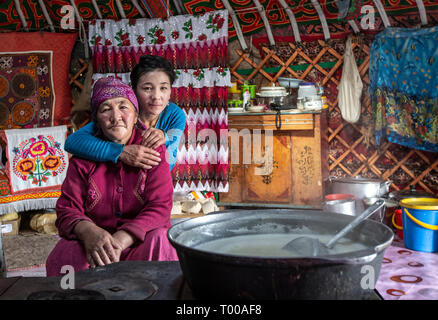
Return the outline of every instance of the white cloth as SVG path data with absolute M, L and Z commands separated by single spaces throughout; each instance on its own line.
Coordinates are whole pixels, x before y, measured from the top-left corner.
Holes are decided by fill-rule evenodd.
M 11 193 L 24 192 L 34 192 L 40 190 L 51 190 L 60 189 L 66 174 L 68 165 L 68 155 L 63 149 L 67 131 L 67 127 L 63 125 L 54 127 L 23 129 L 17 129 L 5 130 L 7 145 L 7 155 L 8 157 L 7 170 L 10 180 Z
M 342 117 L 346 122 L 355 123 L 359 120 L 361 112 L 361 98 L 363 85 L 353 53 L 351 35 L 347 39 L 344 57 L 344 61 L 341 80 L 338 86 L 338 106 L 341 112 Z

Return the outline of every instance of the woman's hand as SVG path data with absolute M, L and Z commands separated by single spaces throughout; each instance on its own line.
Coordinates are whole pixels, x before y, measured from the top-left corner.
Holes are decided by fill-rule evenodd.
M 142 140 L 142 145 L 149 148 L 154 149 L 164 144 L 165 144 L 165 136 L 163 131 L 155 128 L 149 128 L 144 131 L 142 135 L 143 139 Z
M 132 144 L 134 145 L 126 145 L 123 149 L 122 153 L 120 154 L 119 159 L 128 165 L 145 169 L 150 169 L 154 166 L 158 165 L 161 162 L 160 153 L 150 148 L 146 147 L 142 145 L 138 145 Z
M 122 247 L 118 240 L 114 239 L 110 233 L 103 229 L 88 221 L 81 221 L 75 226 L 74 233 L 83 241 L 87 260 L 91 268 L 98 266 L 102 266 L 119 261 L 120 255 L 119 250 L 122 250 Z
M 120 260 L 120 256 L 123 250 L 124 250 L 129 247 L 133 244 L 135 240 L 133 236 L 127 232 L 123 230 L 119 230 L 113 234 L 113 238 L 120 244 L 121 248 L 122 249 L 116 249 L 115 252 L 119 260 Z

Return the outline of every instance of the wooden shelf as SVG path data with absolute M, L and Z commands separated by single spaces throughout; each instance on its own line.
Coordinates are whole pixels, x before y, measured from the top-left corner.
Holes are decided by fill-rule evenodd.
M 228 119 L 228 124 L 230 129 L 243 129 L 245 128 L 250 129 L 273 130 L 280 130 L 284 131 L 289 130 L 314 130 L 314 113 L 281 113 L 281 125 L 280 129 L 277 129 L 276 124 L 276 113 L 249 113 L 229 114 Z

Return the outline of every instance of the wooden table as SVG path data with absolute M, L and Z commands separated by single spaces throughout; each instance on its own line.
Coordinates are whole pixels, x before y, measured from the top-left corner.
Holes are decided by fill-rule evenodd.
M 228 118 L 229 136 L 229 192 L 219 194 L 219 205 L 226 207 L 264 207 L 287 208 L 321 208 L 324 192 L 324 181 L 328 176 L 328 145 L 326 136 L 327 126 L 327 111 L 300 111 L 296 109 L 292 111 L 281 111 L 281 127 L 277 128 L 275 118 L 275 112 L 267 113 L 230 113 Z M 265 137 L 272 133 L 272 143 L 267 143 Z M 257 145 L 258 140 L 262 143 Z

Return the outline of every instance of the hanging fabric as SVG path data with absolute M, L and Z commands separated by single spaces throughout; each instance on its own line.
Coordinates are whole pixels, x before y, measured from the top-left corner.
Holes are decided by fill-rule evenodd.
M 357 66 L 352 48 L 352 38 L 350 34 L 347 40 L 346 45 L 341 80 L 338 87 L 338 105 L 344 120 L 351 123 L 355 123 L 359 120 L 361 112 L 361 98 L 363 85 Z
M 165 21 L 161 19 L 124 19 L 117 21 L 104 19 L 92 21 L 89 26 L 89 41 L 93 55 L 93 69 L 99 73 L 115 72 L 119 73 L 130 72 L 132 68 L 139 60 L 140 56 L 150 54 L 163 56 L 173 63 L 175 67 L 180 69 L 191 68 L 204 68 L 227 65 L 228 39 L 227 11 L 215 11 L 199 16 L 186 15 L 180 16 L 173 16 Z
M 141 56 L 150 54 L 162 56 L 171 62 L 176 69 L 176 79 L 172 88 L 171 101 L 178 105 L 187 115 L 187 125 L 179 149 L 177 163 L 172 171 L 174 190 L 178 192 L 201 191 L 228 192 L 228 139 L 227 104 L 228 88 L 231 84 L 230 70 L 226 68 L 228 48 L 228 11 L 223 10 L 209 12 L 199 16 L 186 15 L 169 17 L 166 21 L 159 19 L 123 19 L 119 21 L 107 20 L 96 20 L 89 25 L 89 42 L 93 55 L 94 80 L 104 76 L 114 76 L 129 84 L 130 72 Z
M 376 128 L 375 137 L 377 145 L 381 144 L 384 138 L 391 142 L 417 149 L 434 152 L 438 152 L 438 27 L 421 29 L 395 28 L 388 28 L 377 36 L 371 47 L 369 77 L 370 75 L 370 97 L 376 121 Z

